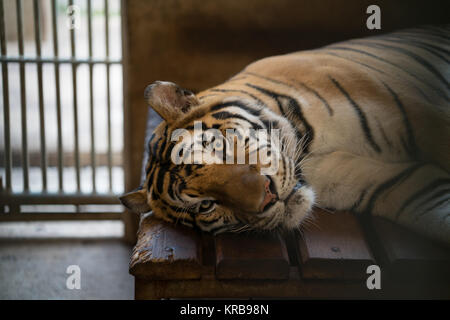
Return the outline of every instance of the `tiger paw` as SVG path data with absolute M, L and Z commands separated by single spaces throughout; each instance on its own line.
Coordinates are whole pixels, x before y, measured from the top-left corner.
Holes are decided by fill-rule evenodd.
M 285 228 L 289 229 L 296 229 L 300 226 L 303 221 L 311 212 L 315 200 L 315 196 L 314 192 L 311 187 L 304 185 L 294 188 L 293 192 L 285 201 L 285 219 L 283 224 Z

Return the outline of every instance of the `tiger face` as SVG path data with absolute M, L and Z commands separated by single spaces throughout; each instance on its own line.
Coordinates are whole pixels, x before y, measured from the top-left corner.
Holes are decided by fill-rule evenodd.
M 228 231 L 287 229 L 297 228 L 308 215 L 314 202 L 314 194 L 311 188 L 301 181 L 301 169 L 298 162 L 302 155 L 301 143 L 289 121 L 266 108 L 241 98 L 229 97 L 224 100 L 209 100 L 204 104 L 191 92 L 181 88 L 174 83 L 157 81 L 146 88 L 145 97 L 148 103 L 164 120 L 155 130 L 148 144 L 149 159 L 146 168 L 146 181 L 137 190 L 123 195 L 120 199 L 125 206 L 134 211 L 142 213 L 152 210 L 156 217 L 172 223 L 179 223 L 215 234 Z M 278 131 L 279 142 L 270 138 L 264 139 L 254 134 L 262 130 L 271 136 L 273 132 Z M 195 161 L 195 152 L 200 147 L 203 151 L 203 161 Z M 222 136 L 204 137 L 210 129 Z M 260 154 L 268 155 L 271 161 L 264 161 Z M 243 156 L 244 162 L 238 161 L 239 156 Z M 181 140 L 178 134 L 180 131 L 184 134 Z M 200 125 L 201 132 L 196 131 Z

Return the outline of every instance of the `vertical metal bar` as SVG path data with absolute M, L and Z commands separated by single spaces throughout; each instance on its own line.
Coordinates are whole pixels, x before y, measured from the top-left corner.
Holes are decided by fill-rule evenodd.
M 73 102 L 74 124 L 74 138 L 75 142 L 74 151 L 75 160 L 76 176 L 77 191 L 80 192 L 80 169 L 79 148 L 78 125 L 78 112 L 77 89 L 77 69 L 78 65 L 73 62 L 71 63 L 72 69 L 72 74 L 73 96 Z M 76 52 L 75 37 L 75 26 L 72 26 L 70 31 L 71 51 L 71 55 L 72 59 L 75 59 Z M 69 0 L 69 6 L 73 6 L 73 0 Z
M 58 188 L 59 192 L 63 192 L 63 152 L 62 137 L 61 114 L 61 109 L 60 86 L 60 77 L 59 68 L 60 66 L 58 62 L 55 62 L 54 66 L 56 90 L 56 100 L 57 122 L 57 133 L 58 155 Z M 52 19 L 53 41 L 53 46 L 55 59 L 57 59 L 59 55 L 58 40 L 57 11 L 56 4 L 57 0 L 51 0 L 52 12 Z
M 92 190 L 94 194 L 96 191 L 96 172 L 95 149 L 95 135 L 94 118 L 93 85 L 93 63 L 89 63 L 89 69 L 90 103 L 90 119 L 91 141 L 91 157 L 92 179 Z M 92 49 L 92 11 L 91 0 L 87 0 L 88 16 L 88 43 L 89 59 L 92 59 L 93 54 Z
M 43 191 L 47 191 L 47 166 L 46 151 L 45 128 L 44 99 L 43 96 L 43 87 L 42 66 L 42 62 L 37 62 L 38 82 L 39 109 L 40 134 L 41 160 L 42 183 L 42 187 Z M 40 23 L 40 13 L 38 0 L 34 0 L 34 18 L 35 36 L 36 54 L 39 59 L 41 56 L 41 46 Z
M 3 180 L 1 175 L 0 177 L 0 210 L 0 215 L 5 213 L 5 209 L 4 200 L 6 197 L 3 193 L 4 192 L 3 187 Z M 1 2 L 3 1 L 1 0 L 0 1 L 0 5 L 4 5 Z
M 5 158 L 6 192 L 11 192 L 11 173 L 12 167 L 11 154 L 10 135 L 10 131 L 9 94 L 8 71 L 8 67 L 7 62 L 2 61 L 2 71 L 3 93 L 4 124 L 5 154 Z M 0 37 L 1 55 L 6 57 L 7 53 L 6 41 L 5 34 L 5 28 L 4 11 L 3 0 L 0 0 Z
M 27 127 L 27 115 L 26 98 L 26 94 L 25 90 L 26 88 L 25 67 L 25 63 L 21 62 L 19 65 L 20 71 L 20 79 L 21 101 L 21 116 L 22 138 L 22 163 L 24 190 L 25 192 L 29 191 L 29 165 L 28 150 Z M 22 58 L 24 54 L 23 23 L 22 14 L 22 0 L 16 0 L 17 26 L 18 38 L 18 42 L 19 56 Z
M 107 136 L 108 142 L 108 169 L 109 187 L 109 191 L 112 192 L 112 152 L 111 129 L 111 114 L 110 81 L 110 65 L 108 62 L 106 65 L 106 74 L 107 96 L 107 130 L 108 138 Z M 108 0 L 104 0 L 105 22 L 105 45 L 106 49 L 105 51 L 106 55 L 106 59 L 109 60 L 109 11 Z

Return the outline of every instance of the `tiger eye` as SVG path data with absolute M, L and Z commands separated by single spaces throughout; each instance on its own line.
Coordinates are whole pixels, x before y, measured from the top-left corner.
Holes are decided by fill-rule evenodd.
M 202 200 L 199 207 L 199 212 L 202 213 L 209 211 L 214 205 L 214 201 L 208 200 Z
M 208 200 L 204 200 L 201 202 L 201 206 L 202 208 L 206 208 L 210 207 L 210 206 L 212 203 L 212 201 Z

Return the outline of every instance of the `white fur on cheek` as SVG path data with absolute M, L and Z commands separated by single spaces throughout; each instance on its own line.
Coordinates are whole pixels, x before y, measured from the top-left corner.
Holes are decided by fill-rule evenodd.
M 289 199 L 286 204 L 286 210 L 285 219 L 283 223 L 287 229 L 295 229 L 299 227 L 302 222 L 310 213 L 315 201 L 315 194 L 311 187 L 303 186 L 296 191 Z

